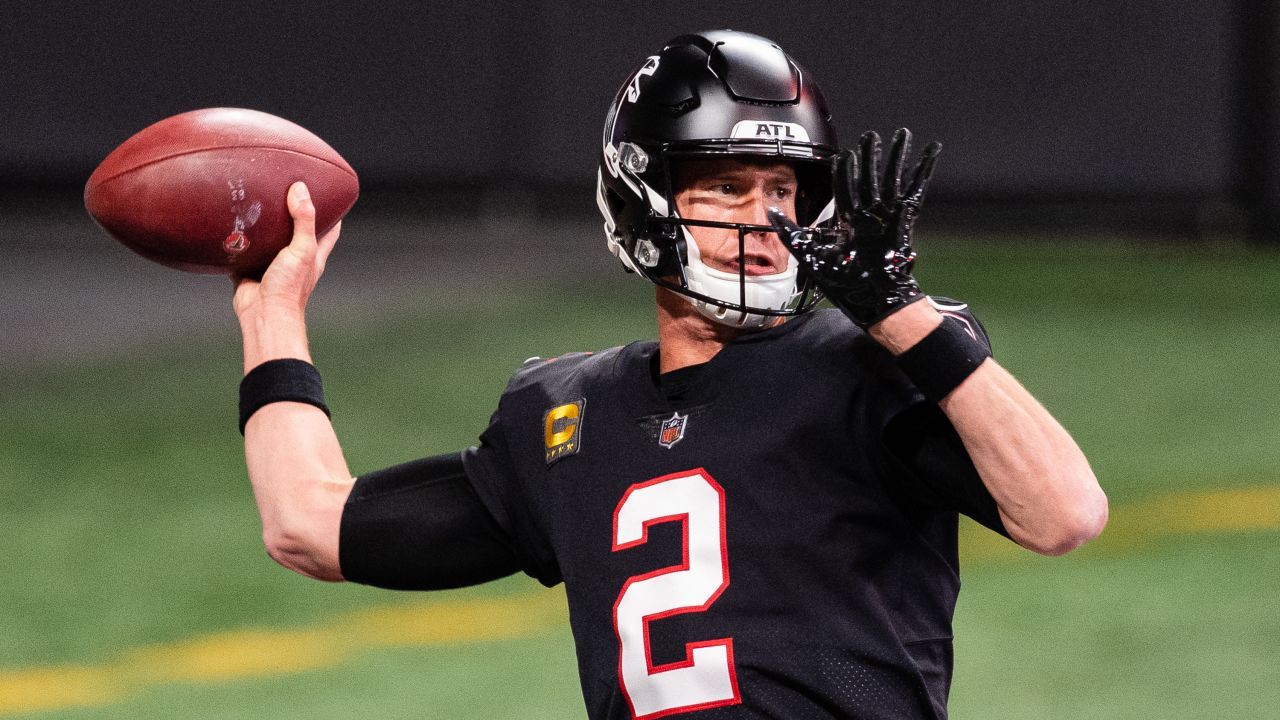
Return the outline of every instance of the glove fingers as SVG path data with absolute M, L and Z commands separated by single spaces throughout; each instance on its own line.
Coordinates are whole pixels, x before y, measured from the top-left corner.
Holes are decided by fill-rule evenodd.
M 912 133 L 906 128 L 899 128 L 895 133 L 892 141 L 886 173 L 884 179 L 882 195 L 886 202 L 892 203 L 897 201 L 902 197 L 901 190 L 902 170 L 911 147 Z
M 851 244 L 847 235 L 827 233 L 823 234 L 809 228 L 802 228 L 779 210 L 771 207 L 767 209 L 766 213 L 775 230 L 784 244 L 799 263 L 802 269 L 830 277 L 836 277 L 853 259 L 851 252 Z
M 861 207 L 866 209 L 878 204 L 881 200 L 879 188 L 879 167 L 881 152 L 881 141 L 879 135 L 874 131 L 869 131 L 862 136 L 860 143 L 861 159 L 861 174 L 858 184 Z
M 912 180 L 906 192 L 905 198 L 909 201 L 918 206 L 922 201 L 942 147 L 940 143 L 935 141 L 926 146 Z
M 834 157 L 832 163 L 832 174 L 831 185 L 838 218 L 847 224 L 851 224 L 855 214 L 859 208 L 856 180 L 858 173 L 858 162 L 857 153 L 850 151 L 843 151 Z
M 813 269 L 830 277 L 844 279 L 848 271 L 847 267 L 854 262 L 854 256 L 846 245 L 832 242 L 815 246 L 812 254 L 814 258 Z
M 766 210 L 766 215 L 782 243 L 797 259 L 803 266 L 811 266 L 813 262 L 812 255 L 812 250 L 814 243 L 812 234 L 801 227 L 779 209 L 775 207 L 771 207 Z

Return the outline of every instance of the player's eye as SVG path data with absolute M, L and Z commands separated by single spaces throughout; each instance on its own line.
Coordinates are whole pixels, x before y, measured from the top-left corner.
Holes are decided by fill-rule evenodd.
M 731 183 L 720 183 L 715 186 L 716 192 L 727 195 L 731 195 L 736 193 L 736 186 Z

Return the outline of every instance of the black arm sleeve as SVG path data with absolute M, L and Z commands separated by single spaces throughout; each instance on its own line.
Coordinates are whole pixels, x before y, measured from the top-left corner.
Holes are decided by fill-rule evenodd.
M 416 590 L 445 589 L 477 584 L 512 574 L 520 569 L 509 538 L 480 500 L 465 473 L 460 453 L 456 453 L 412 461 L 359 477 L 345 505 L 341 520 L 339 551 L 340 568 L 346 580 L 391 589 Z

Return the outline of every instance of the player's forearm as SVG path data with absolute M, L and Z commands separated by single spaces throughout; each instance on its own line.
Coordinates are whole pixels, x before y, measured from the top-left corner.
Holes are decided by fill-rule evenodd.
M 957 430 L 980 476 L 995 500 L 1010 536 L 1022 546 L 1044 554 L 1063 554 L 1099 534 L 1107 520 L 1107 501 L 1079 447 L 1060 424 L 1000 365 L 989 357 L 967 378 L 939 403 Z M 897 356 L 918 343 L 942 322 L 942 316 L 927 302 L 914 302 L 869 328 L 870 335 Z
M 326 580 L 342 580 L 338 562 L 338 535 L 342 510 L 353 481 L 328 416 L 313 405 L 293 402 L 273 402 L 256 410 L 245 425 L 246 462 L 263 526 L 263 537 L 269 554 L 280 564 L 304 575 Z M 287 358 L 309 360 L 305 329 L 300 320 L 276 319 L 269 323 L 242 317 L 246 372 L 268 360 Z
M 338 558 L 338 537 L 343 506 L 353 483 L 332 427 L 323 412 L 310 405 L 282 402 L 262 407 L 248 422 L 245 433 L 246 461 L 262 523 L 264 542 L 271 557 L 289 569 L 318 579 L 341 580 Z
M 267 360 L 293 358 L 311 361 L 308 344 L 305 318 L 301 310 L 259 310 L 255 309 L 242 314 L 239 319 L 243 340 L 244 372 L 246 373 Z
M 1006 370 L 989 358 L 940 403 L 961 438 L 981 478 L 996 501 L 1007 530 L 1017 543 L 1045 555 L 1060 555 L 1099 535 L 1107 521 L 1108 503 L 1082 451 L 1061 425 Z

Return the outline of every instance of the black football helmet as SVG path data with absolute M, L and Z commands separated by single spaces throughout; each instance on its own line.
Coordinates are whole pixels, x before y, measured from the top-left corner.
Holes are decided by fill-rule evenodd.
M 772 317 L 800 314 L 812 308 L 822 297 L 812 279 L 792 260 L 784 273 L 748 277 L 743 260 L 746 234 L 755 231 L 775 232 L 773 227 L 680 218 L 675 209 L 672 170 L 683 159 L 727 156 L 778 159 L 792 164 L 798 176 L 797 223 L 818 228 L 834 222 L 831 182 L 832 157 L 838 152 L 837 138 L 825 100 L 808 73 L 772 41 L 750 33 L 722 30 L 679 36 L 646 61 L 623 83 L 606 117 L 598 179 L 598 205 L 604 217 L 608 247 L 629 270 L 688 298 L 704 316 L 733 327 L 760 327 Z M 706 267 L 686 227 L 695 225 L 737 229 L 740 260 L 738 273 Z

